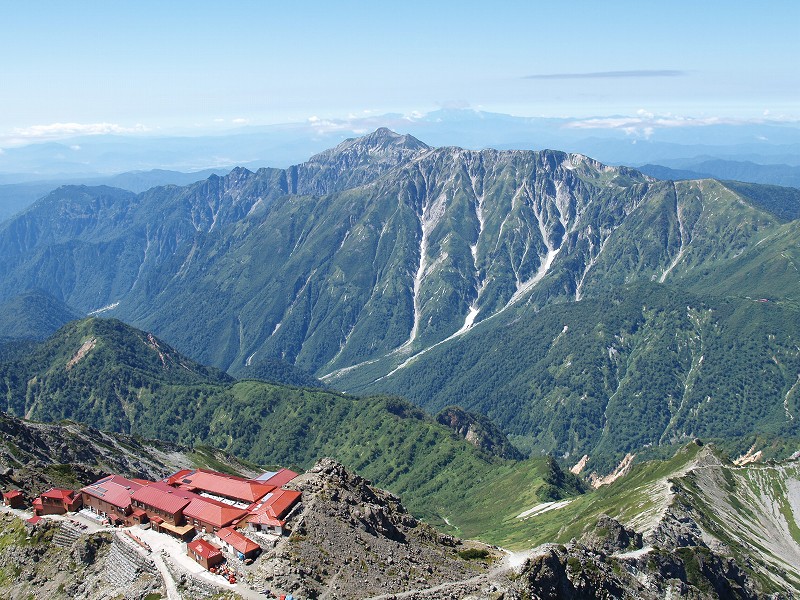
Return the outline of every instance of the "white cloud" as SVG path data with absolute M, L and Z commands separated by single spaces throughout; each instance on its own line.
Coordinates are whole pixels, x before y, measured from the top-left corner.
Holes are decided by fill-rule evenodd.
M 565 127 L 573 129 L 618 129 L 624 131 L 628 135 L 649 136 L 657 129 L 676 128 L 703 127 L 718 125 L 743 125 L 789 123 L 797 123 L 798 119 L 791 119 L 783 116 L 777 117 L 766 116 L 755 118 L 701 117 L 687 117 L 669 114 L 657 115 L 640 108 L 634 116 L 621 116 L 578 119 L 568 122 Z
M 249 121 L 249 119 L 243 118 L 236 118 L 232 120 L 233 125 L 234 124 L 247 124 Z
M 573 120 L 564 126 L 571 129 L 618 129 L 630 136 L 649 138 L 658 129 L 700 127 L 719 125 L 734 125 L 763 124 L 773 122 L 786 122 L 788 120 L 760 118 L 749 119 L 714 117 L 683 117 L 670 114 L 664 115 L 656 115 L 640 108 L 635 116 L 605 117 Z
M 79 145 L 72 145 L 71 144 L 70 149 L 74 151 L 79 151 L 81 150 L 81 146 Z
M 340 132 L 352 132 L 356 123 L 360 123 L 358 119 L 349 120 L 335 119 L 321 119 L 317 116 L 313 116 L 308 120 L 314 131 L 319 134 L 326 134 Z
M 148 130 L 144 125 L 138 124 L 132 127 L 124 127 L 120 125 L 111 123 L 97 123 L 91 124 L 69 123 L 54 123 L 47 125 L 36 125 L 25 128 L 17 128 L 12 131 L 12 135 L 23 138 L 41 139 L 80 135 L 91 135 L 114 134 L 137 133 L 144 132 Z
M 125 134 L 144 133 L 150 129 L 140 124 L 131 127 L 126 127 L 111 123 L 92 123 L 88 124 L 76 123 L 55 123 L 44 125 L 36 125 L 24 128 L 15 128 L 4 135 L 0 134 L 0 142 L 4 147 L 24 145 L 29 143 L 66 138 L 75 136 L 92 135 Z

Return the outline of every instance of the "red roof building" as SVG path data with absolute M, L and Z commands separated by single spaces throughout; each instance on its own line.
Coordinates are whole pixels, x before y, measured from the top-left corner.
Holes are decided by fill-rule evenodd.
M 223 561 L 224 557 L 220 549 L 216 546 L 202 539 L 198 539 L 187 544 L 187 555 L 207 569 Z
M 25 522 L 26 524 L 31 526 L 35 526 L 43 520 L 42 517 L 38 516 L 39 515 L 35 515 L 30 518 L 26 519 Z
M 186 524 L 183 512 L 196 495 L 182 490 L 178 490 L 162 482 L 155 482 L 150 485 L 140 487 L 131 497 L 132 509 L 144 511 L 151 522 L 154 530 L 166 533 L 184 539 L 193 535 L 194 527 L 190 524 Z
M 257 531 L 265 531 L 276 534 L 281 535 L 285 524 L 285 518 L 302 496 L 301 492 L 293 490 L 286 490 L 281 488 L 268 495 L 258 503 L 254 503 L 249 509 L 249 514 L 247 518 L 247 523 L 250 528 Z
M 57 514 L 62 514 L 79 510 L 82 506 L 82 495 L 74 490 L 59 488 L 53 488 L 43 493 L 37 498 L 33 502 L 34 513 L 39 516 Z
M 205 493 L 249 505 L 258 500 L 274 489 L 275 485 L 253 480 L 248 480 L 243 478 L 203 469 L 181 470 L 165 480 L 169 485 L 198 493 Z
M 197 497 L 191 501 L 189 505 L 184 509 L 184 515 L 188 523 L 192 523 L 196 529 L 206 532 L 216 532 L 225 527 L 241 519 L 247 515 L 247 510 L 233 507 L 213 500 L 201 497 Z
M 173 487 L 164 481 L 141 487 L 131 496 L 132 508 L 145 511 L 156 529 L 183 538 L 188 537 L 192 530 L 207 532 L 215 532 L 247 516 L 247 510 L 210 498 L 204 497 L 186 489 Z
M 141 523 L 142 511 L 134 517 L 131 503 L 132 497 L 142 486 L 134 481 L 115 475 L 110 475 L 88 486 L 81 489 L 84 505 L 97 514 L 108 517 L 112 522 L 118 522 L 130 525 Z
M 276 487 L 280 487 L 284 485 L 296 477 L 298 474 L 288 469 L 282 468 L 275 473 L 270 477 L 262 481 L 264 483 L 272 485 Z
M 131 478 L 131 482 L 132 481 L 142 486 L 153 484 L 154 482 L 144 479 L 136 478 Z
M 165 519 L 174 523 L 180 522 L 184 509 L 195 495 L 188 492 L 176 489 L 160 481 L 147 486 L 141 486 L 132 496 L 132 505 L 144 509 L 148 514 L 153 513 Z
M 238 531 L 229 527 L 218 530 L 217 536 L 226 548 L 236 555 L 240 560 L 253 559 L 261 552 L 261 547 Z
M 12 490 L 3 493 L 3 503 L 11 508 L 21 508 L 24 504 L 24 498 L 23 493 L 19 490 Z
M 294 490 L 278 489 L 271 497 L 266 500 L 264 504 L 271 516 L 282 520 L 289 512 L 294 505 L 298 502 L 301 497 L 301 492 Z

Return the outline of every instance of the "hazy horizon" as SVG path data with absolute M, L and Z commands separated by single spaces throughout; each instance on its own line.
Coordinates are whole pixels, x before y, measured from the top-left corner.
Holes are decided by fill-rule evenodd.
M 583 1 L 563 6 L 515 1 L 492 7 L 473 2 L 405 3 L 400 7 L 353 2 L 308 2 L 285 5 L 245 2 L 223 10 L 210 1 L 184 5 L 149 2 L 64 4 L 41 2 L 6 5 L 0 49 L 9 58 L 4 66 L 4 90 L 0 97 L 0 148 L 83 135 L 206 135 L 249 127 L 365 117 L 390 113 L 417 115 L 452 106 L 527 117 L 602 118 L 591 126 L 598 129 L 624 126 L 610 117 L 630 118 L 643 128 L 693 126 L 699 122 L 796 122 L 800 117 L 800 77 L 794 61 L 800 50 L 794 27 L 800 19 L 800 4 L 782 0 L 765 7 L 740 0 L 720 7 L 679 1 L 666 6 L 628 1 L 605 5 Z

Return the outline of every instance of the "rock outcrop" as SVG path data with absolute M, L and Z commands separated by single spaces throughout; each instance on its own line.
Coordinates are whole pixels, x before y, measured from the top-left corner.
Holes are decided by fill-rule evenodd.
M 510 442 L 506 436 L 488 417 L 466 411 L 456 405 L 443 409 L 436 417 L 437 422 L 448 427 L 461 437 L 478 448 L 490 454 L 513 460 L 521 460 L 524 456 Z
M 466 560 L 457 553 L 465 547 L 460 540 L 440 533 L 410 515 L 395 495 L 373 487 L 368 480 L 352 473 L 332 459 L 322 459 L 307 473 L 289 484 L 303 492 L 303 505 L 292 526 L 291 536 L 279 542 L 275 549 L 261 559 L 257 575 L 258 583 L 275 592 L 299 594 L 302 598 L 315 598 L 327 592 L 334 598 L 360 598 L 415 589 L 425 589 L 444 583 L 464 580 L 488 571 L 489 560 Z

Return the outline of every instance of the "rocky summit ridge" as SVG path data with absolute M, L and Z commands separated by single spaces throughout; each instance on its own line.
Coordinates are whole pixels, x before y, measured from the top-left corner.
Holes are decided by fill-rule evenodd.
M 291 482 L 290 486 L 303 492 L 303 505 L 290 536 L 261 560 L 256 577 L 265 579 L 267 586 L 286 593 L 295 590 L 303 597 L 360 598 L 388 593 L 402 593 L 417 588 L 430 588 L 444 583 L 468 579 L 486 571 L 486 561 L 469 561 L 460 556 L 458 552 L 478 544 L 467 545 L 455 537 L 442 534 L 409 514 L 397 496 L 372 486 L 368 480 L 350 472 L 333 459 L 321 459 L 312 469 Z

